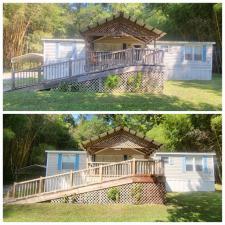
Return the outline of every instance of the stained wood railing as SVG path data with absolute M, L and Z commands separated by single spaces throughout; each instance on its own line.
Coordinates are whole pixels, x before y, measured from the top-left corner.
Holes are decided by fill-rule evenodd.
M 92 167 L 96 167 L 109 164 L 116 163 L 114 162 L 88 162 L 87 165 L 88 163 L 88 168 Z
M 133 159 L 133 160 L 122 161 L 122 162 L 108 164 L 77 171 L 72 171 L 65 173 L 51 176 L 41 177 L 37 179 L 16 183 L 14 183 L 13 187 L 10 193 L 7 194 L 8 197 L 14 199 L 20 199 L 33 196 L 37 196 L 45 193 L 49 193 L 59 191 L 67 190 L 73 188 L 85 186 L 90 184 L 94 184 L 101 183 L 105 181 L 114 180 L 123 177 L 127 177 L 133 175 L 164 175 L 164 168 L 163 161 L 137 160 Z
M 86 58 L 81 59 L 67 60 L 64 59 L 63 61 L 49 64 L 30 69 L 14 71 L 12 73 L 12 90 L 25 87 L 43 83 L 55 80 L 60 80 L 84 74 L 88 74 L 96 72 L 106 71 L 106 70 L 129 66 L 146 65 L 162 65 L 163 63 L 164 54 L 163 50 L 159 50 L 146 48 L 145 49 L 139 48 L 133 48 L 124 50 L 111 52 L 88 52 Z

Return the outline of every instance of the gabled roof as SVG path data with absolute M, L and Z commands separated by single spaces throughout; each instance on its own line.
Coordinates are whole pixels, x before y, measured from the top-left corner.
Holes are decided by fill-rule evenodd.
M 147 43 L 151 42 L 154 39 L 158 39 L 164 36 L 166 33 L 156 28 L 147 25 L 143 22 L 137 19 L 127 15 L 123 13 L 119 13 L 110 17 L 98 22 L 92 26 L 88 26 L 84 30 L 80 31 L 81 35 L 85 37 L 86 36 L 113 36 L 111 35 L 120 36 L 131 36 L 131 35 Z
M 159 148 L 160 148 L 161 144 L 158 143 L 142 134 L 138 133 L 137 132 L 126 127 L 118 127 L 106 132 L 101 134 L 97 136 L 93 137 L 86 141 L 82 142 L 82 145 L 85 150 L 91 152 L 89 153 L 94 153 L 100 150 L 105 149 L 129 149 L 129 148 L 133 149 L 137 149 L 145 153 L 146 154 L 150 154 Z

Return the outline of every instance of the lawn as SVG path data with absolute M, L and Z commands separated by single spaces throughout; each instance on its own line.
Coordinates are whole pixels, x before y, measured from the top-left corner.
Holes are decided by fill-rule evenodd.
M 197 111 L 202 110 L 206 111 L 213 110 L 221 110 L 222 104 L 222 80 L 221 75 L 215 75 L 211 81 L 167 81 L 165 84 L 164 93 L 160 95 L 154 94 L 138 94 L 134 93 L 122 94 L 92 93 L 86 93 L 46 91 L 31 92 L 25 91 L 19 91 L 4 93 L 4 110 L 37 111 L 95 111 L 120 111 L 124 110 L 126 111 L 130 110 L 137 111 L 141 110 L 144 111 L 152 110 L 157 111 L 170 111 L 195 110 Z
M 5 222 L 20 221 L 36 221 L 57 222 L 55 221 L 68 222 L 76 221 L 83 222 L 106 221 L 117 222 L 128 221 L 126 222 L 134 221 L 165 222 L 169 221 L 174 222 L 186 222 L 191 221 L 195 222 L 206 221 L 217 222 L 222 221 L 222 194 L 221 190 L 216 192 L 206 192 L 184 193 L 173 193 L 167 194 L 167 205 L 86 205 L 64 204 L 57 204 L 43 203 L 28 205 L 10 205 L 4 206 L 3 216 Z

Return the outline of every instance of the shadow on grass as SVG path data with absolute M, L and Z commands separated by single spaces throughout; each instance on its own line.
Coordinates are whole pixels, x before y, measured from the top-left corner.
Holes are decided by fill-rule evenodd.
M 222 220 L 222 197 L 221 193 L 217 192 L 211 192 L 213 193 L 205 192 L 195 192 L 191 193 L 172 194 L 168 196 L 168 206 L 172 206 L 167 209 L 169 215 L 168 220 L 172 222 L 198 222 L 202 221 L 211 222 L 221 222 Z
M 205 93 L 209 93 L 209 92 L 217 95 L 218 96 L 222 96 L 222 81 L 221 76 L 217 76 L 210 80 L 188 80 L 184 81 L 182 80 L 172 81 L 168 81 L 171 82 L 174 86 L 178 86 L 182 88 L 195 88 L 199 90 L 203 90 L 208 92 Z
M 4 110 L 38 110 L 50 110 L 48 111 L 54 110 L 61 111 L 59 110 L 74 111 L 79 110 L 88 111 L 93 110 L 97 111 L 118 110 L 133 110 L 137 111 L 144 110 L 152 110 L 161 111 L 165 110 L 169 111 L 176 110 L 218 110 L 218 108 L 211 104 L 203 103 L 194 104 L 188 101 L 184 101 L 175 96 L 160 95 L 148 94 L 118 94 L 118 95 L 98 93 L 77 93 L 55 92 L 51 91 L 33 92 L 17 91 L 19 92 L 4 93 Z

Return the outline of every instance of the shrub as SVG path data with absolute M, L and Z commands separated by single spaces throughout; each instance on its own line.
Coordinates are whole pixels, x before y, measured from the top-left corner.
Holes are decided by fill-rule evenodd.
M 139 184 L 134 184 L 131 191 L 131 195 L 134 199 L 135 200 L 135 204 L 139 204 L 141 199 L 142 193 L 142 186 Z
M 119 83 L 120 79 L 118 75 L 110 75 L 105 79 L 104 84 L 104 85 L 106 88 L 113 89 L 117 87 Z
M 65 82 L 61 82 L 56 88 L 53 88 L 54 91 L 70 92 L 74 92 L 79 91 L 79 88 L 77 83 L 76 82 L 70 83 Z
M 141 87 L 143 74 L 142 72 L 139 72 L 135 75 L 130 76 L 127 80 L 127 84 L 132 92 L 137 92 L 139 91 Z
M 75 193 L 71 198 L 71 203 L 77 203 L 77 195 Z
M 62 200 L 62 203 L 69 203 L 69 198 L 66 194 Z
M 115 202 L 119 202 L 120 198 L 120 193 L 118 189 L 116 188 L 110 188 L 108 192 L 107 193 L 107 197 L 111 200 Z
M 138 72 L 135 80 L 134 87 L 134 91 L 136 92 L 140 90 L 142 82 L 143 73 L 142 72 Z

